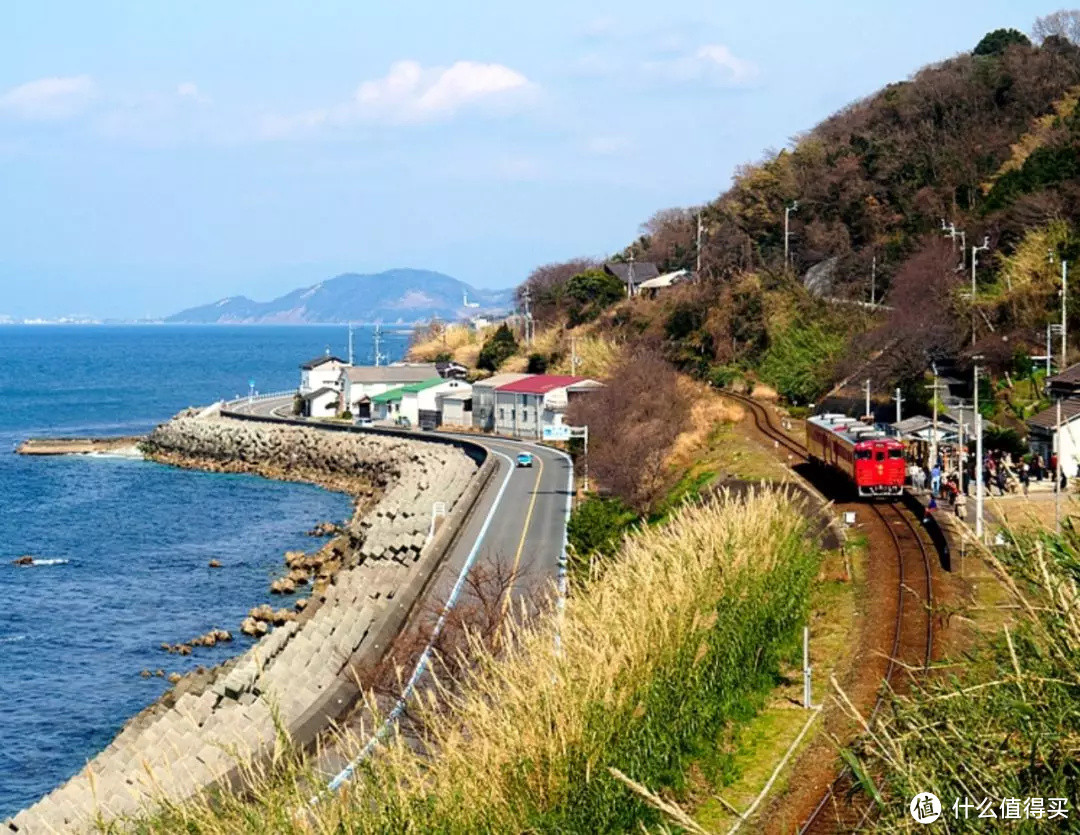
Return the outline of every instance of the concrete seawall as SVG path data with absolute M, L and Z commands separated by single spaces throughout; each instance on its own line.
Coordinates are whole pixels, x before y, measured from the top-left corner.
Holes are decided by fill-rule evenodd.
M 16 453 L 24 455 L 58 455 L 114 453 L 134 449 L 143 441 L 143 436 L 123 436 L 108 438 L 33 438 L 25 440 L 16 449 Z
M 274 712 L 295 743 L 305 745 L 348 707 L 360 691 L 349 670 L 375 667 L 406 621 L 495 466 L 478 446 L 467 443 L 430 442 L 389 434 L 336 432 L 289 424 L 185 414 L 160 427 L 145 440 L 148 456 L 170 463 L 229 471 L 244 470 L 277 477 L 314 481 L 350 491 L 368 500 L 347 527 L 348 556 L 331 583 L 318 587 L 298 619 L 275 629 L 242 655 L 205 675 L 178 685 L 178 695 L 139 715 L 77 775 L 7 823 L 9 831 L 21 833 L 75 832 L 88 828 L 99 813 L 106 820 L 134 813 L 155 799 L 182 800 L 208 785 L 236 783 L 242 763 L 271 754 L 276 742 Z M 432 516 L 435 502 L 446 506 L 447 519 L 436 528 Z

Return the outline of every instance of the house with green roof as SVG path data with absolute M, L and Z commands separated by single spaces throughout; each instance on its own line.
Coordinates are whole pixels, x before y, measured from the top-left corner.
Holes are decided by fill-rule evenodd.
M 441 406 L 441 396 L 452 394 L 459 397 L 471 395 L 471 385 L 463 380 L 451 379 L 435 376 L 423 381 L 396 387 L 370 398 L 374 420 L 397 422 L 407 420 L 411 426 L 437 426 L 442 423 Z

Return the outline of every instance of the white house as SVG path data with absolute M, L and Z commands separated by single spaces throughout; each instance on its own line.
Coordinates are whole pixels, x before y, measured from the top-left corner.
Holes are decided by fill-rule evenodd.
M 328 354 L 318 357 L 302 364 L 299 392 L 302 396 L 322 388 L 337 388 L 341 369 L 347 367 L 347 363 L 339 358 Z
M 542 438 L 544 426 L 562 426 L 565 412 L 570 399 L 604 387 L 601 383 L 587 378 L 565 375 L 527 375 L 520 379 L 500 385 L 495 390 L 495 408 L 494 427 L 496 432 L 517 437 Z
M 1058 421 L 1058 408 L 1057 404 L 1034 416 L 1026 422 L 1030 431 L 1029 440 L 1032 451 L 1041 454 L 1048 464 L 1055 452 L 1059 453 L 1061 473 L 1070 479 L 1080 476 L 1080 397 L 1061 398 L 1060 415 L 1060 425 Z
M 337 415 L 339 400 L 339 393 L 335 387 L 322 387 L 313 391 L 306 392 L 300 395 L 302 402 L 302 415 L 306 417 L 333 417 Z
M 428 380 L 438 375 L 436 365 L 432 363 L 399 363 L 383 366 L 346 366 L 339 371 L 338 387 L 342 392 L 345 406 L 356 418 L 375 418 L 370 399 L 391 389 Z
M 468 427 L 472 425 L 472 395 L 471 387 L 469 392 L 450 392 L 436 395 L 437 410 L 440 414 L 440 425 Z
M 453 394 L 471 396 L 471 385 L 461 380 L 434 377 L 422 382 L 407 385 L 392 389 L 371 398 L 375 418 L 379 420 L 406 420 L 412 426 L 437 426 L 441 423 L 442 417 L 438 399 L 439 395 Z

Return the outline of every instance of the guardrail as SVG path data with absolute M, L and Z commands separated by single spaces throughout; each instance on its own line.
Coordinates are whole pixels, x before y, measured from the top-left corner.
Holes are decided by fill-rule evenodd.
M 298 390 L 292 389 L 280 391 L 239 397 L 235 399 L 224 401 L 223 408 L 227 408 L 272 399 L 295 395 Z

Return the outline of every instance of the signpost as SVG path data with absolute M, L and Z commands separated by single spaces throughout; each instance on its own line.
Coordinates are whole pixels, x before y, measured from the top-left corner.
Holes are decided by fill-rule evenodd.
M 545 425 L 542 429 L 542 439 L 545 441 L 568 441 L 572 436 L 570 427 L 566 425 L 553 425 L 549 426 Z

